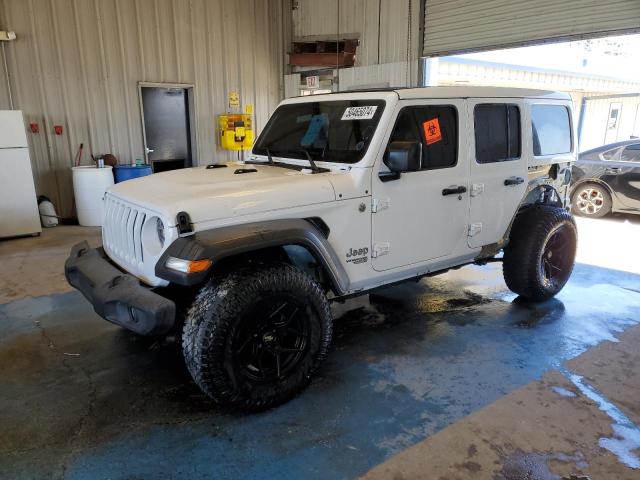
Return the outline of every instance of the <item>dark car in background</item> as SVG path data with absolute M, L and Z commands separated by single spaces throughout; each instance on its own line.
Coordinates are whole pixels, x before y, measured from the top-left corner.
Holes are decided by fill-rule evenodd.
M 580 153 L 577 161 L 572 168 L 572 182 L 571 199 L 572 209 L 575 214 L 586 217 L 599 218 L 611 212 L 619 212 L 640 214 L 640 138 L 636 138 L 606 145 Z

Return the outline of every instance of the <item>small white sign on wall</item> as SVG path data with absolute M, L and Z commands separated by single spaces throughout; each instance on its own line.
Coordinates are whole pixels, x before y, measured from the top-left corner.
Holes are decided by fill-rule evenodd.
M 315 89 L 319 88 L 319 76 L 315 75 L 313 76 L 307 76 L 306 79 L 306 84 L 307 88 L 311 89 Z

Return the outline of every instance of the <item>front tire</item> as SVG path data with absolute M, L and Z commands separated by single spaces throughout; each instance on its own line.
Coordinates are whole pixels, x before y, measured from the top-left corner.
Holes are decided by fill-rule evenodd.
M 321 287 L 309 275 L 287 264 L 278 264 L 233 272 L 220 279 L 212 279 L 199 293 L 186 318 L 182 338 L 185 362 L 194 380 L 205 393 L 220 403 L 248 411 L 258 411 L 276 406 L 292 398 L 306 386 L 328 352 L 332 334 L 332 319 L 329 303 Z
M 509 242 L 504 251 L 503 266 L 504 280 L 511 291 L 530 301 L 544 301 L 556 295 L 564 286 L 570 277 L 574 264 L 577 245 L 577 229 L 571 214 L 564 209 L 540 205 L 530 207 L 518 215 L 512 227 Z

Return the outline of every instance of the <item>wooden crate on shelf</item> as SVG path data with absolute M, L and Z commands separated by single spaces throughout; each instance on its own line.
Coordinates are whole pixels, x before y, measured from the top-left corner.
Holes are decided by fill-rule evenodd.
M 310 66 L 341 67 L 351 67 L 355 64 L 356 50 L 359 44 L 359 40 L 355 39 L 343 39 L 336 41 L 297 41 L 293 42 L 293 51 L 290 55 L 290 65 L 304 67 Z

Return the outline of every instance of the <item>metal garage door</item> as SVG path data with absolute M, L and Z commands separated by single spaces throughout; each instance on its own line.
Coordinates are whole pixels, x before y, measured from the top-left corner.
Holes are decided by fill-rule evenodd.
M 562 0 L 425 0 L 425 27 L 424 56 L 437 56 L 470 51 L 491 49 L 557 40 L 593 37 L 640 31 L 640 0 Z

